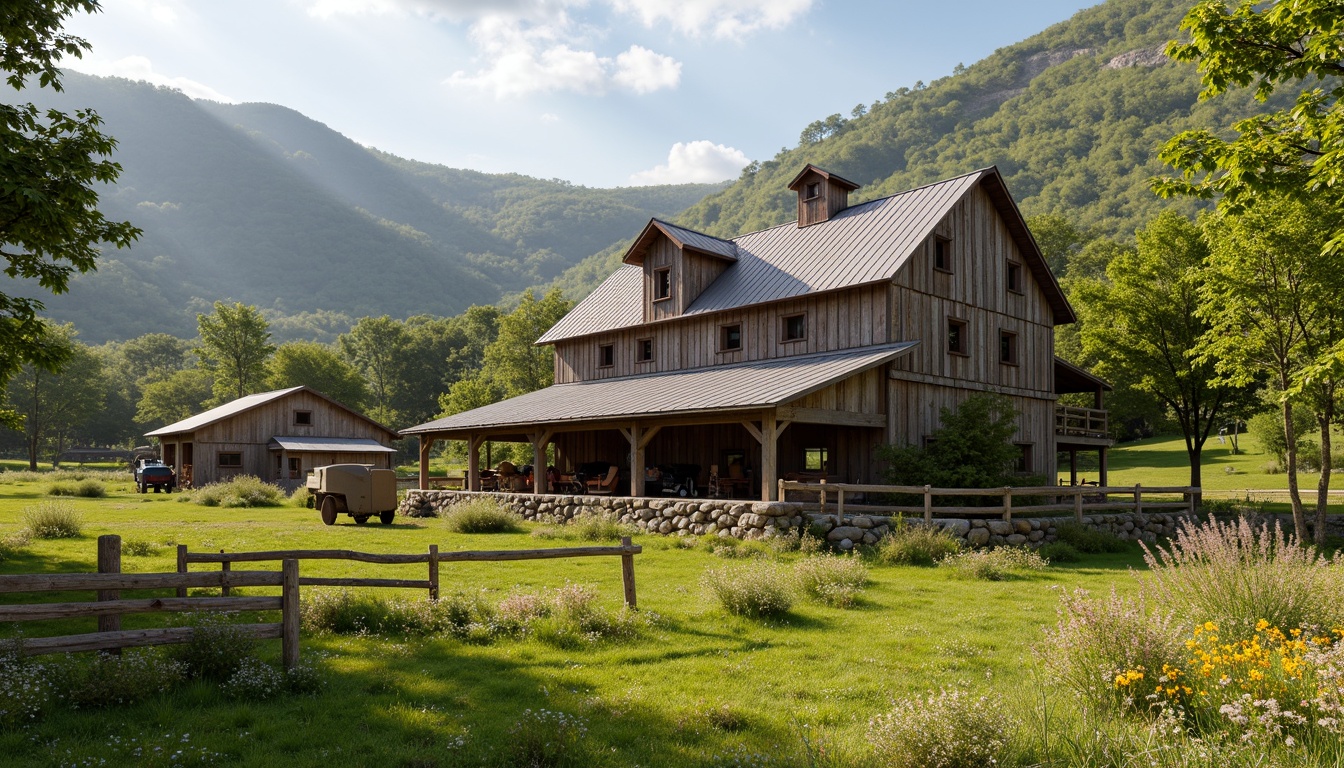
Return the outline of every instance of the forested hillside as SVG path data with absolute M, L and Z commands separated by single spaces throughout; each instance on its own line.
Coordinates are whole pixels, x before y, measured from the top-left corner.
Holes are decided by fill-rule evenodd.
M 650 216 L 672 216 L 723 185 L 693 185 L 603 190 L 515 175 L 488 175 L 411 162 L 364 148 L 333 130 L 290 109 L 270 104 L 227 105 L 192 100 L 177 92 L 144 84 L 68 73 L 64 95 L 39 94 L 62 108 L 95 107 L 119 143 L 116 158 L 125 169 L 117 185 L 103 193 L 102 208 L 110 218 L 131 220 L 145 232 L 133 249 L 107 253 L 97 272 L 77 277 L 69 294 L 47 299 L 50 317 L 74 322 L 85 342 L 125 339 L 156 330 L 189 337 L 195 333 L 195 314 L 219 299 L 242 301 L 265 310 L 278 337 L 330 340 L 362 316 L 457 315 L 473 304 L 488 304 L 554 278 L 571 266 L 641 227 Z
M 782 149 L 773 159 L 751 164 L 731 187 L 698 203 L 674 221 L 720 237 L 731 237 L 796 219 L 795 196 L 785 186 L 805 163 L 814 163 L 863 185 L 850 201 L 860 202 L 996 164 L 1026 215 L 1056 214 L 1093 235 L 1129 238 L 1141 224 L 1170 206 L 1191 214 L 1198 206 L 1193 200 L 1164 201 L 1152 194 L 1147 180 L 1168 170 L 1156 158 L 1157 145 L 1184 129 L 1223 126 L 1265 109 L 1248 91 L 1200 104 L 1198 74 L 1193 66 L 1170 62 L 1160 51 L 1177 35 L 1179 21 L 1192 3 L 1188 0 L 1111 0 L 930 84 L 904 84 L 869 105 L 858 105 L 850 115 L 831 115 L 802 128 L 798 146 Z M 584 295 L 616 267 L 619 250 L 593 256 L 554 283 L 573 298 Z

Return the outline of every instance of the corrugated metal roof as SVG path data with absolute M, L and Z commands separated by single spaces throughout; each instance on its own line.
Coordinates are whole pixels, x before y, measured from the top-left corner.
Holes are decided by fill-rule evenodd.
M 847 208 L 825 222 L 801 228 L 793 222 L 733 239 L 737 259 L 693 301 L 681 317 L 703 314 L 891 279 L 953 207 L 972 188 L 997 170 L 990 168 Z M 638 325 L 643 322 L 642 269 L 627 265 L 618 270 L 537 341 L 541 344 Z
M 403 430 L 402 434 L 457 432 L 493 428 L 611 420 L 643 416 L 753 409 L 779 405 L 896 358 L 916 347 L 918 342 L 901 342 L 832 352 L 686 370 L 557 385 Z
M 272 438 L 268 447 L 272 450 L 284 450 L 294 452 L 370 452 L 397 453 L 396 449 L 383 446 L 374 440 L 366 438 L 350 438 L 295 436 L 279 436 Z
M 729 260 L 737 260 L 737 249 L 733 242 L 725 240 L 659 220 L 653 219 L 654 223 L 668 235 L 685 247 L 717 255 Z
M 235 415 L 280 398 L 304 388 L 300 386 L 245 396 L 188 418 L 147 433 L 150 437 L 194 431 L 209 424 Z

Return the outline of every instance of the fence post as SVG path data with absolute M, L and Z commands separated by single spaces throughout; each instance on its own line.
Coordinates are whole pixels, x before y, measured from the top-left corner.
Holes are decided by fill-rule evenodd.
M 429 598 L 432 600 L 438 600 L 439 596 L 439 571 L 438 548 L 437 544 L 430 544 L 429 549 L 428 569 L 429 591 Z
M 824 516 L 826 508 L 826 479 L 821 477 L 819 484 L 820 485 L 819 492 L 819 500 L 820 504 L 819 509 L 819 514 Z
M 837 511 L 836 513 L 837 527 L 842 526 L 844 522 L 844 507 L 845 493 L 843 488 L 839 488 L 837 491 Z
M 932 519 L 931 486 L 926 484 L 923 491 L 924 519 L 926 524 L 931 523 Z
M 119 535 L 100 535 L 97 544 L 97 564 L 99 574 L 121 574 L 121 539 Z M 98 632 L 115 632 L 121 629 L 120 614 L 106 614 L 98 616 Z M 98 590 L 96 600 L 100 602 L 119 600 L 120 590 Z M 121 649 L 112 649 L 110 653 L 119 654 Z
M 299 663 L 299 628 L 300 624 L 299 565 L 297 559 L 284 559 L 282 565 L 282 662 L 285 669 L 293 669 Z
M 1142 514 L 1142 494 L 1141 483 L 1136 483 L 1134 492 L 1135 514 Z
M 1012 487 L 1004 487 L 1002 496 L 1003 502 L 1003 520 L 1007 521 L 1011 521 L 1012 517 Z
M 778 494 L 777 498 L 780 502 L 785 501 L 785 496 L 786 492 L 785 485 L 786 481 L 782 478 L 778 480 L 777 486 Z
M 1187 502 L 1189 514 L 1193 517 L 1196 513 L 1196 505 L 1195 501 L 1197 488 L 1193 487 L 1187 487 Z
M 221 596 L 228 597 L 231 593 L 231 589 L 227 581 L 228 575 L 231 570 L 231 563 L 227 561 L 221 562 L 221 570 L 223 574 L 221 581 Z M 219 554 L 224 554 L 225 550 L 221 549 Z
M 188 546 L 180 543 L 177 547 L 177 573 L 182 574 L 187 573 L 187 558 Z M 180 598 L 188 597 L 187 587 L 183 586 L 176 589 L 176 596 Z
M 631 537 L 627 536 L 621 538 L 621 544 L 627 551 L 621 555 L 625 603 L 628 608 L 633 609 L 637 608 L 633 554 L 628 551 L 632 544 Z
M 1074 504 L 1074 515 L 1077 523 L 1082 524 L 1083 516 L 1083 499 L 1082 486 L 1073 486 Z

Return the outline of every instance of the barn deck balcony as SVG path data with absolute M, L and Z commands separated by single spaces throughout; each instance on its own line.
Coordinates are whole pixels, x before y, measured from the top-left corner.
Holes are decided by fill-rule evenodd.
M 1111 441 L 1108 432 L 1108 411 L 1103 409 L 1077 407 L 1073 406 L 1055 406 L 1055 432 L 1060 443 L 1088 445 L 1109 445 Z

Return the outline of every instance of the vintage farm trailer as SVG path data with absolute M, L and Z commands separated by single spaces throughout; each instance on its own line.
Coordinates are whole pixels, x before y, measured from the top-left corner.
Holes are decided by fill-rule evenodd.
M 306 386 L 248 395 L 146 434 L 159 439 L 163 462 L 178 469 L 179 484 L 200 486 L 246 473 L 291 489 L 305 484 L 306 473 L 315 466 L 350 463 L 371 464 L 380 468 L 391 468 L 396 449 L 389 444 L 399 437 L 396 432 Z
M 1054 476 L 1058 452 L 1099 451 L 1104 479 L 1107 436 L 1103 381 L 1053 355 L 1054 326 L 1076 318 L 995 167 L 850 207 L 848 197 L 859 185 L 809 164 L 788 185 L 797 195 L 798 221 L 726 240 L 652 219 L 624 256 L 624 264 L 537 342 L 554 346 L 555 384 L 549 388 L 403 430 L 421 440 L 421 488 L 426 487 L 428 450 L 437 439 L 469 441 L 468 485 L 479 489 L 479 447 L 486 441 L 530 441 L 539 467 L 550 444 L 562 472 L 596 459 L 619 464 L 633 495 L 644 495 L 645 466 L 691 463 L 709 469 L 769 501 L 780 477 L 876 483 L 881 476 L 874 450 L 882 443 L 921 444 L 939 424 L 939 408 L 955 406 L 974 392 L 997 392 L 1009 397 L 1020 414 L 1015 441 L 1022 451 L 1022 470 Z M 1092 408 L 1056 408 L 1059 394 L 1092 392 Z M 545 491 L 543 472 L 535 490 Z

